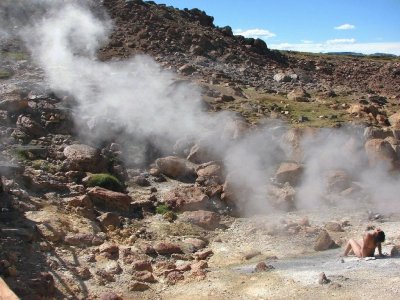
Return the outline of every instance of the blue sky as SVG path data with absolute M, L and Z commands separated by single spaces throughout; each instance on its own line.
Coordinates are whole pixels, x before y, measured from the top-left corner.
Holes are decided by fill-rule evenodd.
M 316 52 L 345 51 L 368 53 L 382 52 L 400 55 L 400 0 L 287 0 L 283 1 L 271 0 L 171 0 L 158 0 L 157 3 L 162 3 L 180 8 L 198 8 L 215 17 L 214 24 L 218 26 L 230 25 L 235 33 L 250 37 L 258 37 L 264 39 L 270 48 L 279 49 Z

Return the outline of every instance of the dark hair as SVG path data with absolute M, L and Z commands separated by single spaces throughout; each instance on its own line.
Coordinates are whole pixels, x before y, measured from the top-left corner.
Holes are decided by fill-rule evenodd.
M 385 233 L 383 231 L 379 230 L 378 232 L 377 230 L 377 233 L 375 237 L 375 241 L 381 243 L 385 241 Z

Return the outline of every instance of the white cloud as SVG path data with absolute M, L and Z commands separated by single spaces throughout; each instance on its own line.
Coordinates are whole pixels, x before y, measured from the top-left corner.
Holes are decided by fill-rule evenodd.
M 276 35 L 276 34 L 268 30 L 255 28 L 257 29 L 247 29 L 249 30 L 236 29 L 233 31 L 235 35 L 241 35 L 245 37 L 252 38 L 258 38 L 265 39 L 273 37 L 277 36 Z
M 301 40 L 302 43 L 307 44 L 311 44 L 314 42 L 311 40 Z
M 353 38 L 349 38 L 351 39 L 335 39 L 327 40 L 326 43 L 329 44 L 333 45 L 334 44 L 349 44 L 354 43 L 357 41 Z
M 322 43 L 299 43 L 295 44 L 289 43 L 271 44 L 267 45 L 272 49 L 285 50 L 305 52 L 312 52 L 316 53 L 325 52 L 354 52 L 367 54 L 380 53 L 387 53 L 391 54 L 400 55 L 400 42 L 385 43 L 381 42 L 375 43 L 360 43 L 355 41 L 351 43 L 330 43 L 326 42 Z
M 345 23 L 347 24 L 343 24 L 339 26 L 334 27 L 334 29 L 339 30 L 350 30 L 355 28 L 355 26 L 350 24 Z

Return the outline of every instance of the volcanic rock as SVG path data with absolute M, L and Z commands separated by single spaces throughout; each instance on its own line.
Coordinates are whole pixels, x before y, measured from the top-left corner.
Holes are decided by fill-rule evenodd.
M 279 167 L 276 173 L 276 178 L 277 182 L 282 183 L 288 182 L 292 186 L 296 185 L 299 181 L 302 173 L 303 172 L 303 168 L 300 164 L 291 162 L 283 162 Z
M 37 137 L 45 136 L 46 132 L 43 127 L 29 116 L 25 115 L 19 115 L 18 119 L 16 124 L 18 129 L 19 129 L 25 133 L 30 136 Z
M 118 214 L 116 214 L 111 212 L 107 212 L 97 217 L 97 219 L 105 229 L 106 228 L 109 226 L 113 226 L 115 228 L 119 227 L 121 223 L 121 221 Z
M 29 105 L 28 104 L 28 99 L 25 98 L 21 96 L 18 92 L 15 91 L 10 93 L 2 95 L 2 99 L 0 102 L 0 110 L 5 110 L 9 112 L 18 112 L 27 109 Z
M 283 73 L 278 73 L 273 76 L 273 78 L 274 80 L 281 83 L 282 82 L 288 82 L 292 81 L 292 79 L 290 75 Z
M 388 120 L 389 120 L 390 125 L 395 128 L 400 128 L 400 112 L 398 112 L 390 116 Z
M 122 298 L 116 294 L 112 292 L 105 292 L 100 295 L 100 300 L 123 300 L 123 298 Z
M 219 226 L 220 218 L 219 214 L 213 212 L 201 210 L 197 211 L 189 211 L 182 213 L 179 217 L 181 221 L 191 223 L 197 225 L 206 229 L 212 230 L 218 227 Z
M 169 157 L 160 158 L 156 160 L 156 164 L 161 173 L 173 178 L 185 177 L 189 176 L 190 177 L 195 175 L 195 173 L 194 169 L 187 160 L 177 157 L 173 156 L 169 156 Z
M 100 187 L 96 187 L 89 190 L 87 194 L 96 206 L 104 207 L 106 209 L 126 211 L 130 210 L 129 209 L 130 203 L 132 202 L 132 198 L 129 195 L 109 190 Z
M 183 253 L 181 247 L 178 245 L 173 243 L 165 242 L 158 242 L 160 243 L 156 243 L 153 247 L 156 252 L 160 255 L 170 255 L 174 253 Z
M 326 184 L 326 188 L 329 193 L 339 193 L 351 187 L 352 180 L 351 176 L 344 170 L 342 169 L 338 169 L 336 170 L 332 170 L 327 172 L 325 176 Z
M 334 242 L 326 230 L 322 230 L 318 236 L 315 242 L 314 246 L 314 250 L 317 251 L 322 251 L 335 247 L 336 244 Z
M 164 202 L 170 207 L 176 210 L 181 211 L 191 211 L 196 210 L 203 209 L 207 208 L 209 200 L 208 196 L 204 194 L 200 188 L 193 186 L 187 187 L 178 187 L 164 195 Z
M 396 153 L 390 143 L 384 140 L 380 139 L 370 139 L 372 140 L 368 140 L 365 144 L 365 149 L 371 165 L 375 165 L 380 162 L 385 162 L 391 164 L 395 161 L 397 157 Z
M 100 152 L 96 149 L 87 145 L 79 144 L 74 144 L 65 148 L 63 153 L 66 158 L 65 164 L 65 168 L 68 170 L 84 171 L 91 172 L 100 172 L 105 169 L 105 162 L 100 154 Z

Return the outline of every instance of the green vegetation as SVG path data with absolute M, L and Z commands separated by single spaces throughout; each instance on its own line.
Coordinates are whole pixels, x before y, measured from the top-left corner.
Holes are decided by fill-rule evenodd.
M 1 52 L 1 55 L 6 57 L 7 58 L 18 61 L 23 60 L 27 60 L 28 58 L 28 54 L 23 52 Z
M 39 170 L 43 170 L 47 172 L 54 173 L 55 173 L 59 171 L 59 167 L 45 160 L 44 160 L 38 159 L 40 160 L 34 160 L 32 163 L 32 167 L 35 169 Z
M 0 79 L 7 79 L 11 77 L 13 76 L 11 75 L 13 75 L 11 71 L 4 69 L 0 68 Z
M 91 174 L 87 184 L 90 187 L 99 186 L 110 190 L 119 192 L 123 190 L 123 185 L 116 177 L 109 174 L 104 173 L 100 173 L 100 174 Z
M 168 212 L 171 211 L 167 205 L 165 204 L 159 204 L 156 208 L 156 212 L 157 214 L 161 214 L 163 215 Z
M 17 155 L 18 160 L 23 161 L 25 161 L 30 159 L 29 151 L 22 149 L 16 149 L 15 152 L 16 157 Z

